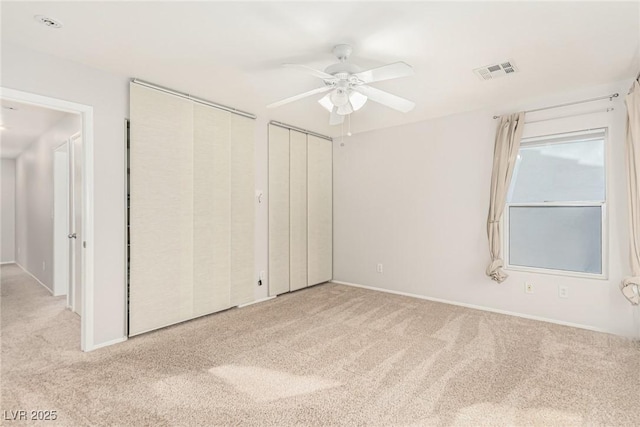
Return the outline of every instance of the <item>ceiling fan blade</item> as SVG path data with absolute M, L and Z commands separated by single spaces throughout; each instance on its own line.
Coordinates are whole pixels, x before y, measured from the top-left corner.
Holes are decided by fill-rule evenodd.
M 335 125 L 342 124 L 344 121 L 344 116 L 337 113 L 338 107 L 334 107 L 330 114 L 330 118 L 329 123 L 331 125 Z
M 299 64 L 283 64 L 282 67 L 295 68 L 307 72 L 307 73 L 325 80 L 338 80 L 334 76 L 323 71 L 315 69 L 311 67 L 305 65 Z
M 391 79 L 409 76 L 414 74 L 414 71 L 412 67 L 404 62 L 396 62 L 390 64 L 353 74 L 364 83 L 371 83 Z
M 267 105 L 267 108 L 275 108 L 297 100 L 316 94 L 326 92 L 333 88 L 330 86 L 324 86 L 326 87 L 317 88 L 310 91 L 306 92 L 275 102 L 271 104 Z
M 352 89 L 366 96 L 373 101 L 404 113 L 411 111 L 415 107 L 415 103 L 406 99 L 381 90 L 370 86 L 358 86 Z

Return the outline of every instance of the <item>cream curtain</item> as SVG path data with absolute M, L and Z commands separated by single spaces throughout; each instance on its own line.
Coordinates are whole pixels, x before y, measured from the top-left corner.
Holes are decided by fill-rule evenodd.
M 491 183 L 489 213 L 487 223 L 487 229 L 491 259 L 490 263 L 485 273 L 493 280 L 499 283 L 503 282 L 508 276 L 501 270 L 504 265 L 502 257 L 500 221 L 504 210 L 508 190 L 520 145 L 524 124 L 524 111 L 501 117 L 497 128 L 494 152 L 493 169 Z
M 632 276 L 624 278 L 620 286 L 623 295 L 634 305 L 640 304 L 640 198 L 639 192 L 640 180 L 639 174 L 640 170 L 640 83 L 636 80 L 626 98 L 627 113 L 626 139 L 629 206 L 630 234 L 630 259 L 632 271 Z

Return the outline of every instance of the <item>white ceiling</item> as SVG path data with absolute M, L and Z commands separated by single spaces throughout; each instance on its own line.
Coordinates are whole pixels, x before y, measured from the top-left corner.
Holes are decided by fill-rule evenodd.
M 4 128 L 0 133 L 0 156 L 3 158 L 16 158 L 35 141 L 38 137 L 51 128 L 64 117 L 70 113 L 63 112 L 49 109 L 36 106 L 2 100 L 0 100 L 1 109 L 0 112 L 0 122 Z
M 353 62 L 366 68 L 402 60 L 415 67 L 416 76 L 377 83 L 377 87 L 416 101 L 416 109 L 405 115 L 370 102 L 351 117 L 354 132 L 391 126 L 478 108 L 502 106 L 530 98 L 634 77 L 640 68 L 639 41 L 639 2 L 335 2 L 265 3 L 203 2 L 2 2 L 2 40 L 131 77 L 136 77 L 274 119 L 335 136 L 341 129 L 328 126 L 328 114 L 316 101 L 321 95 L 272 110 L 264 110 L 266 104 L 322 85 L 318 79 L 278 65 L 289 61 L 322 69 L 335 62 L 330 52 L 333 45 L 348 42 L 354 46 Z M 521 70 L 516 74 L 492 81 L 480 81 L 471 69 L 509 59 Z M 62 20 L 65 28 L 53 30 L 34 21 L 36 13 Z

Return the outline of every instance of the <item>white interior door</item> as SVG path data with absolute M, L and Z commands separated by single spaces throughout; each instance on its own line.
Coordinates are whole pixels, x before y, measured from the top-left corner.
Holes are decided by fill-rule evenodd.
M 72 201 L 71 206 L 71 229 L 69 234 L 71 245 L 71 274 L 72 278 L 71 282 L 71 310 L 82 316 L 82 280 L 83 274 L 82 270 L 84 265 L 82 244 L 83 240 L 82 229 L 82 214 L 83 210 L 82 185 L 82 156 L 83 150 L 81 134 L 75 134 L 70 138 L 71 159 L 70 176 Z
M 69 146 L 68 141 L 55 149 L 54 154 L 54 271 L 54 296 L 68 295 L 70 279 L 70 240 L 68 236 L 70 232 L 70 192 L 69 185 L 70 165 Z M 69 299 L 66 304 L 70 306 Z

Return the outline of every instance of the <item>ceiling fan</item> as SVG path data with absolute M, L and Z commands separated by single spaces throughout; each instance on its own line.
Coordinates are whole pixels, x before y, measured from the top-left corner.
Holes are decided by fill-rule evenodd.
M 322 79 L 324 86 L 270 104 L 266 108 L 275 108 L 300 99 L 317 94 L 329 92 L 317 102 L 330 112 L 330 125 L 343 124 L 344 116 L 360 109 L 369 99 L 373 101 L 405 113 L 411 111 L 416 103 L 368 85 L 370 83 L 413 75 L 413 68 L 404 62 L 396 62 L 368 70 L 364 70 L 348 61 L 352 51 L 351 45 L 341 44 L 334 47 L 332 51 L 340 62 L 332 65 L 322 71 L 300 64 L 283 64 L 283 66 L 299 69 Z

